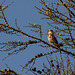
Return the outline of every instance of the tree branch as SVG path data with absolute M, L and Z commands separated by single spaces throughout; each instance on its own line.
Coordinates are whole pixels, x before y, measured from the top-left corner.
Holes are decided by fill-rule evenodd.
M 18 30 L 10 26 L 8 26 L 4 24 L 1 24 L 0 22 L 0 26 L 1 25 L 8 28 L 20 33 L 22 33 L 22 34 L 32 38 L 40 41 L 41 42 L 42 42 L 47 45 L 52 47 L 53 48 L 58 49 L 59 50 L 59 48 L 56 47 L 51 45 L 45 41 L 36 37 L 29 35 L 20 30 Z M 61 50 L 60 51 L 64 52 L 73 56 L 75 56 L 75 54 L 71 52 L 69 52 L 63 49 L 60 49 Z

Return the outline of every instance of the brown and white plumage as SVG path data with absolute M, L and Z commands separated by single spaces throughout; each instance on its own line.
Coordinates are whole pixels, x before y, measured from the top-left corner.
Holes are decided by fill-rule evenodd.
M 48 38 L 49 42 L 53 44 L 58 47 L 57 44 L 58 46 L 58 42 L 54 34 L 53 30 L 48 30 Z
M 48 30 L 48 39 L 50 43 L 58 47 L 59 48 L 60 48 L 60 45 L 58 45 L 58 42 L 54 34 L 53 30 Z M 60 55 L 61 53 L 60 49 L 57 49 L 60 51 Z

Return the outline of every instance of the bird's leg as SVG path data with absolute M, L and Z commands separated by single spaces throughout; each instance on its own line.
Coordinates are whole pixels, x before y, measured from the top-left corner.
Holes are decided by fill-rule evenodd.
M 52 46 L 53 44 L 54 43 L 49 44 Z
M 54 43 L 50 43 L 50 46 L 54 45 L 52 44 Z M 52 48 L 51 47 L 51 49 L 52 49 Z

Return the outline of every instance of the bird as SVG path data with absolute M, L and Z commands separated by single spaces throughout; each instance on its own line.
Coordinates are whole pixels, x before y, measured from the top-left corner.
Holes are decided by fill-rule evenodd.
M 53 30 L 48 30 L 48 39 L 51 44 L 56 45 L 54 46 L 61 47 L 59 46 L 58 46 L 58 42 L 54 34 Z

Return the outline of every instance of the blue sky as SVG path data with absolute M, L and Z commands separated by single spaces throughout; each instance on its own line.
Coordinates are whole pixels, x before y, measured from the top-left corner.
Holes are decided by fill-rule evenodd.
M 14 3 L 8 7 L 5 11 L 5 15 L 7 19 L 10 26 L 15 27 L 16 27 L 15 24 L 15 17 L 17 20 L 17 24 L 21 29 L 23 31 L 31 35 L 33 35 L 38 37 L 40 37 L 34 34 L 35 33 L 30 32 L 30 30 L 31 29 L 22 27 L 25 26 L 29 25 L 29 23 L 34 24 L 38 24 L 42 25 L 42 30 L 44 34 L 43 33 L 43 38 L 41 38 L 48 42 L 47 37 L 47 33 L 48 29 L 52 29 L 47 23 L 47 20 L 42 20 L 40 19 L 44 16 L 39 14 L 37 9 L 33 7 L 35 6 L 39 7 L 39 8 L 43 6 L 38 2 L 40 1 L 36 0 L 14 0 L 16 1 L 12 0 L 6 0 L 4 4 L 1 6 L 5 7 L 3 6 L 8 5 L 13 1 L 14 1 Z M 3 61 L 1 61 L 6 55 L 7 57 L 7 52 L 0 52 L 0 69 L 4 69 L 6 68 L 5 63 L 8 64 L 9 67 L 17 72 L 17 73 L 25 75 L 24 74 L 25 72 L 23 71 L 22 73 L 21 70 L 22 69 L 20 65 L 24 66 L 27 62 L 28 61 L 32 58 L 30 57 L 33 57 L 39 53 L 41 52 L 44 53 L 46 52 L 46 49 L 42 48 L 41 48 L 37 45 L 29 45 L 26 50 L 19 52 L 18 54 L 9 56 L 8 58 Z M 1 37 L 0 35 L 0 42 L 14 41 L 18 41 L 18 40 L 26 42 L 24 41 L 28 41 L 29 38 L 24 38 L 19 36 L 6 34 L 4 33 L 0 33 Z M 45 57 L 44 59 L 42 58 L 39 59 L 37 59 L 36 62 L 39 62 L 35 64 L 37 65 L 35 66 L 37 66 L 39 70 L 40 67 L 41 69 L 41 65 L 46 59 Z M 0 0 L 0 4 L 1 4 L 3 0 Z M 4 21 L 0 19 L 3 23 L 4 23 Z M 48 20 L 49 23 L 51 21 L 49 20 Z M 39 68 L 38 65 L 39 64 L 40 66 Z M 53 54 L 52 57 L 54 58 Z M 48 1 L 50 0 L 46 0 Z M 49 52 L 48 50 L 47 52 Z

